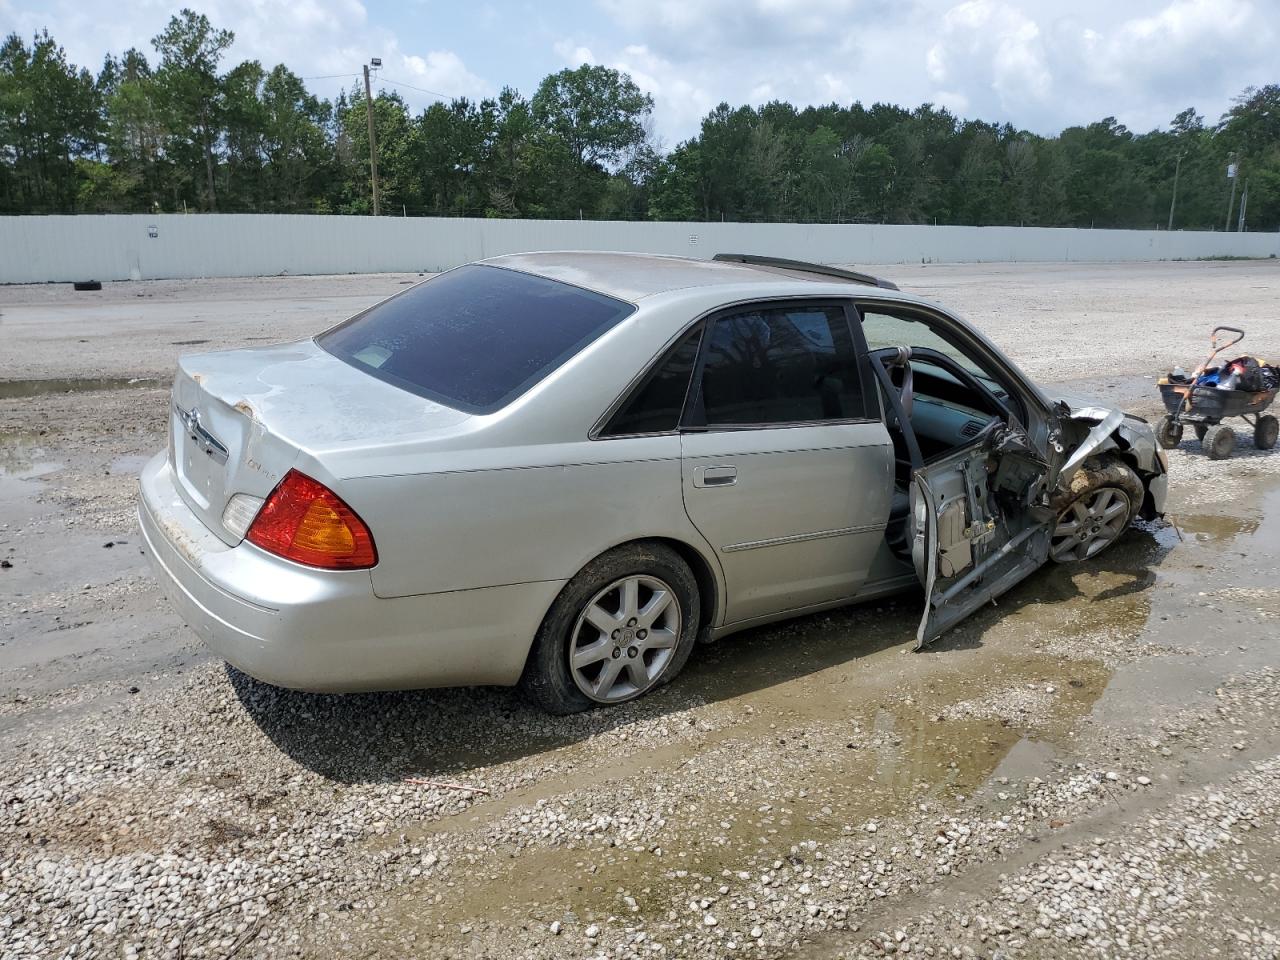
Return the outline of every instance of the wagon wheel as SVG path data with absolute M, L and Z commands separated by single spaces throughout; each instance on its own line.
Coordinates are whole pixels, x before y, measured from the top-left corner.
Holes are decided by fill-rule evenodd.
M 1254 430 L 1254 444 L 1257 449 L 1264 450 L 1269 450 L 1276 446 L 1278 434 L 1280 434 L 1280 423 L 1274 415 L 1264 415 L 1257 418 Z
M 1216 424 L 1208 428 L 1202 443 L 1203 448 L 1211 460 L 1222 460 L 1231 456 L 1236 442 L 1236 437 L 1233 429 L 1225 424 Z
M 1183 425 L 1167 415 L 1160 418 L 1156 428 L 1156 436 L 1160 446 L 1166 449 L 1174 449 L 1180 444 L 1183 432 Z

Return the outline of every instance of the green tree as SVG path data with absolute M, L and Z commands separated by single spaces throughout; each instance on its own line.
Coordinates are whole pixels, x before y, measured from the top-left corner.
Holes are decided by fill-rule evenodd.
M 681 144 L 667 157 L 658 159 L 652 174 L 648 215 L 653 220 L 684 221 L 709 219 L 706 206 L 706 178 L 703 166 L 701 145 L 693 140 Z
M 1280 103 L 1280 84 L 1269 84 L 1259 88 L 1249 87 L 1236 98 L 1233 106 L 1223 115 L 1217 129 L 1217 139 L 1225 150 L 1240 164 L 1239 177 L 1248 184 L 1248 222 L 1272 229 L 1280 217 Z
M 326 132 L 332 113 L 330 104 L 310 94 L 299 77 L 283 65 L 277 65 L 262 82 L 260 95 L 263 127 L 261 148 L 264 160 L 263 190 L 268 208 L 286 212 L 304 212 L 313 206 L 314 198 L 323 190 L 323 179 L 333 170 L 332 151 Z
M 108 212 L 155 209 L 161 205 L 166 196 L 165 182 L 168 164 L 164 151 L 167 134 L 154 76 L 144 54 L 133 48 L 118 59 L 108 58 L 99 77 L 98 84 L 104 106 L 106 151 L 111 175 L 98 171 L 86 195 L 92 209 Z
M 1214 125 L 1188 107 L 1162 129 L 1135 134 L 1111 118 L 1046 137 L 978 119 L 962 120 L 930 103 L 911 109 L 895 104 L 830 103 L 803 107 L 776 100 L 757 107 L 719 104 L 702 119 L 697 134 L 666 153 L 650 137 L 653 102 L 622 72 L 586 65 L 547 76 L 530 100 L 507 87 L 494 99 L 437 102 L 414 114 L 395 93 L 379 93 L 372 104 L 378 138 L 380 190 L 390 211 L 455 216 L 837 221 L 1151 228 L 1167 222 L 1177 176 L 1176 229 L 1220 229 L 1231 188 L 1225 165 L 1234 158 L 1248 186 L 1248 228 L 1280 229 L 1280 83 L 1245 89 Z M 159 58 L 154 67 L 138 49 L 106 57 L 96 77 L 72 63 L 46 31 L 0 44 L 0 212 L 178 210 L 193 205 L 209 210 L 366 213 L 371 205 L 364 89 L 340 93 L 334 101 L 316 98 L 287 66 L 247 61 L 222 72 L 234 35 L 183 9 L 153 41 Z
M 78 161 L 99 151 L 101 115 L 95 83 L 88 71 L 70 64 L 63 50 L 46 31 L 40 32 L 29 47 L 14 33 L 0 45 L 0 169 L 0 205 L 12 212 L 71 212 L 78 208 Z
M 389 212 L 402 207 L 419 213 L 423 212 L 423 145 L 421 127 L 411 119 L 403 98 L 397 93 L 382 92 L 373 98 L 374 123 L 378 154 L 379 191 L 382 204 Z M 372 212 L 372 184 L 365 98 L 362 89 L 355 92 L 341 115 L 343 139 L 349 152 L 346 180 L 339 212 L 363 214 Z
M 165 111 L 169 140 L 166 150 L 190 168 L 194 157 L 204 166 L 207 209 L 217 210 L 215 182 L 215 153 L 219 144 L 225 107 L 224 86 L 217 72 L 223 55 L 235 39 L 231 31 L 215 29 L 205 15 L 183 8 L 179 13 L 171 17 L 166 28 L 151 41 L 160 58 L 156 79 L 162 107 Z
M 653 110 L 653 98 L 639 90 L 630 77 L 610 68 L 583 64 L 580 68 L 562 70 L 545 78 L 540 84 L 531 102 L 534 119 L 552 135 L 562 140 L 579 166 L 616 167 L 642 146 L 646 139 L 645 122 Z
M 517 217 L 530 215 L 536 203 L 533 170 L 534 143 L 537 135 L 537 127 L 530 104 L 515 90 L 509 87 L 502 90 L 495 104 L 492 135 L 486 145 L 484 191 L 485 215 L 492 217 Z
M 531 101 L 533 119 L 547 137 L 540 145 L 550 183 L 564 183 L 559 205 L 563 214 L 594 207 L 609 173 L 615 171 L 635 157 L 647 139 L 645 124 L 653 109 L 652 97 L 642 92 L 629 76 L 603 66 L 585 64 L 575 69 L 564 69 L 543 79 Z M 559 177 L 561 169 L 568 177 Z

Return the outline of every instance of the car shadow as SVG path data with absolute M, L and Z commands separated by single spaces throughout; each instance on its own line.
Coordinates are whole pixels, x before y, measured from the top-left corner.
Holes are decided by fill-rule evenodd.
M 841 609 L 742 632 L 698 648 L 678 680 L 632 703 L 559 718 L 545 714 L 512 689 L 482 687 L 361 694 L 314 694 L 271 686 L 226 665 L 227 678 L 246 712 L 269 739 L 295 762 L 329 779 L 347 783 L 388 781 L 410 775 L 448 777 L 479 766 L 491 766 L 567 745 L 654 718 L 675 718 L 692 708 L 741 696 L 883 650 L 912 639 L 919 601 L 908 594 L 896 601 Z M 876 616 L 876 629 L 865 629 Z
M 565 717 L 552 717 L 531 706 L 514 690 L 498 688 L 461 688 L 366 694 L 314 694 L 272 687 L 227 665 L 227 678 L 244 709 L 266 736 L 293 761 L 325 778 L 345 783 L 384 782 L 412 775 L 449 777 L 477 767 L 497 765 L 661 716 L 680 722 L 680 713 L 705 704 L 730 700 L 915 641 L 921 598 L 917 591 L 744 631 L 698 649 L 677 681 L 633 703 Z M 1032 605 L 1066 602 L 1082 596 L 1073 576 L 1050 564 L 1001 598 L 998 607 L 981 610 L 925 650 L 934 655 L 982 646 L 982 634 L 999 618 Z M 1149 569 L 1167 554 L 1169 546 L 1149 531 L 1134 531 L 1102 557 L 1079 568 L 1118 581 L 1093 599 L 1142 593 L 1155 578 Z

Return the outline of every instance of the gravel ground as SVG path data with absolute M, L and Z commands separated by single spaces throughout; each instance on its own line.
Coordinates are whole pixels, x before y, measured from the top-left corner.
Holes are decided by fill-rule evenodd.
M 176 352 L 311 332 L 396 289 L 408 276 L 111 284 L 96 301 L 57 287 L 0 288 L 0 377 L 112 378 L 111 382 L 8 386 L 0 412 L 0 866 L 0 956 L 7 957 L 859 957 L 901 953 L 940 957 L 1280 957 L 1276 814 L 1280 799 L 1280 589 L 1280 455 L 1255 454 L 1245 442 L 1227 463 L 1205 461 L 1193 440 L 1172 452 L 1173 524 L 1148 525 L 1087 566 L 1044 569 L 920 655 L 910 652 L 920 598 L 911 595 L 748 632 L 699 650 L 679 681 L 636 704 L 570 718 L 544 717 L 507 690 L 474 689 L 343 697 L 300 694 L 265 686 L 208 658 L 154 589 L 132 527 L 133 474 L 162 439 L 167 388 L 128 379 L 166 376 Z M 1149 373 L 1196 357 L 1211 323 L 1241 321 L 1265 356 L 1280 272 L 1272 263 L 902 268 L 898 280 L 965 311 L 1039 377 L 1082 384 L 1154 412 Z M 1027 342 L 1026 316 L 1044 332 Z

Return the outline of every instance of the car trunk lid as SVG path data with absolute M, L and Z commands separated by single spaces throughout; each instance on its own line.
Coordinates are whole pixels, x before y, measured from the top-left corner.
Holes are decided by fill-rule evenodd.
M 182 498 L 213 533 L 229 544 L 239 543 L 243 532 L 223 521 L 228 502 L 237 494 L 263 499 L 304 454 L 317 458 L 334 449 L 376 445 L 445 430 L 469 419 L 468 415 L 410 394 L 372 378 L 320 349 L 309 340 L 261 348 L 181 357 L 170 404 L 170 455 Z

